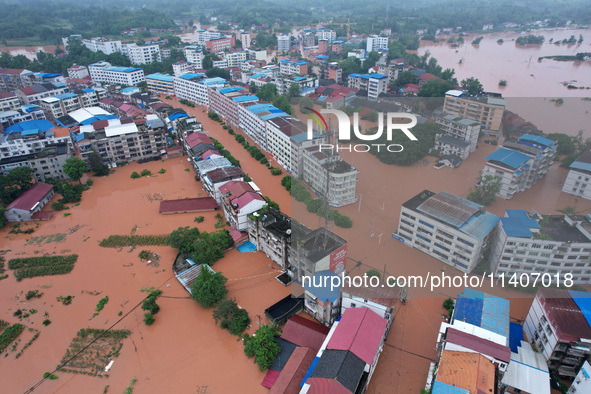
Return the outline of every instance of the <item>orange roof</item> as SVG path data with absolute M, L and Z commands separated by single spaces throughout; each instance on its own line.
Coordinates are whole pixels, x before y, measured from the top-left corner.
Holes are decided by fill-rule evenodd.
M 65 137 L 69 137 L 70 135 L 70 131 L 68 128 L 62 127 L 54 127 L 53 129 L 55 138 Z
M 481 392 L 488 393 L 494 393 L 495 381 L 495 368 L 491 361 L 480 354 L 455 351 L 448 351 L 444 350 L 440 360 L 436 380 L 440 382 L 468 390 L 472 394 L 476 394 Z

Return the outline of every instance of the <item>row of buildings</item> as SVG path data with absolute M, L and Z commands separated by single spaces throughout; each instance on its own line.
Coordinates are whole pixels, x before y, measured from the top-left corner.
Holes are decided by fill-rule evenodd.
M 394 237 L 407 245 L 414 247 L 463 272 L 470 273 L 481 263 L 484 271 L 491 272 L 497 276 L 504 275 L 506 282 L 515 274 L 519 279 L 522 275 L 530 276 L 534 273 L 541 275 L 559 276 L 572 275 L 573 282 L 579 284 L 591 284 L 591 217 L 587 215 L 566 215 L 540 214 L 534 211 L 527 212 L 523 210 L 507 210 L 504 217 L 500 218 L 488 212 L 480 205 L 447 192 L 434 193 L 425 189 L 402 205 L 397 232 Z

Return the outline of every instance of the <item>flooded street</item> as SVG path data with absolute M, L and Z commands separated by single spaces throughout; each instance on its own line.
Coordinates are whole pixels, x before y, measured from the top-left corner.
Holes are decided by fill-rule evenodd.
M 159 200 L 205 195 L 199 183 L 194 181 L 194 174 L 184 156 L 163 162 L 153 162 L 140 165 L 136 163 L 116 169 L 115 173 L 105 178 L 93 178 L 94 184 L 89 191 L 84 192 L 80 206 L 67 210 L 72 215 L 65 218 L 60 211 L 50 221 L 41 223 L 33 235 L 8 235 L 8 229 L 2 230 L 2 249 L 7 251 L 6 260 L 18 256 L 76 253 L 79 257 L 73 271 L 66 275 L 39 277 L 16 282 L 12 273 L 2 282 L 1 319 L 12 323 L 19 322 L 12 315 L 17 308 L 38 309 L 37 313 L 22 322 L 25 326 L 40 329 L 41 335 L 16 361 L 10 352 L 0 371 L 4 392 L 22 392 L 32 386 L 59 363 L 72 339 L 80 328 L 108 328 L 135 306 L 146 296 L 139 290 L 153 286 L 164 291 L 158 302 L 161 308 L 153 325 L 149 327 L 143 323 L 143 311 L 138 308 L 113 328 L 128 329 L 133 333 L 123 343 L 121 354 L 115 361 L 108 378 L 102 378 L 58 372 L 59 379 L 45 382 L 37 391 L 44 392 L 78 393 L 83 386 L 86 392 L 100 392 L 109 384 L 109 392 L 121 392 L 136 377 L 135 389 L 141 393 L 174 392 L 194 392 L 207 385 L 209 392 L 234 392 L 239 384 L 242 392 L 263 393 L 267 390 L 259 385 L 264 375 L 244 354 L 242 345 L 228 332 L 216 327 L 210 309 L 204 309 L 194 302 L 174 277 L 170 267 L 177 251 L 169 247 L 103 248 L 97 246 L 101 239 L 113 234 L 128 234 L 137 226 L 136 234 L 166 234 L 180 226 L 193 226 L 195 217 L 202 214 L 206 220 L 198 225 L 201 230 L 214 231 L 215 212 L 158 215 Z M 237 298 L 238 303 L 248 311 L 252 320 L 251 333 L 257 326 L 257 316 L 263 316 L 264 309 L 290 292 L 275 280 L 277 270 L 262 253 L 241 254 L 233 250 L 212 267 L 228 277 L 229 296 Z M 140 261 L 138 254 L 141 249 L 149 249 L 160 255 L 159 267 L 154 267 Z M 147 168 L 155 175 L 162 167 L 167 173 L 139 179 L 130 179 L 130 173 Z M 34 237 L 44 237 L 54 234 L 67 234 L 62 242 L 47 243 Z M 23 292 L 37 289 L 44 293 L 41 298 L 25 302 Z M 92 318 L 97 302 L 107 295 L 109 301 L 99 315 Z M 73 304 L 66 306 L 56 301 L 56 297 L 74 295 Z M 44 328 L 41 324 L 46 311 L 52 324 Z
M 591 52 L 591 30 L 572 30 L 561 29 L 557 30 L 534 30 L 524 34 L 542 35 L 546 38 L 542 45 L 517 45 L 514 40 L 521 35 L 513 32 L 507 32 L 486 34 L 474 33 L 464 37 L 465 43 L 454 49 L 444 36 L 439 43 L 422 40 L 418 52 L 421 56 L 428 50 L 443 68 L 455 68 L 455 75 L 459 81 L 469 77 L 478 77 L 486 91 L 500 92 L 506 97 L 580 97 L 591 96 L 589 89 L 568 89 L 561 84 L 568 82 L 575 86 L 591 88 L 591 61 L 556 61 L 548 58 L 538 62 L 538 57 L 558 55 L 574 55 L 580 52 Z M 556 40 L 569 39 L 572 34 L 578 40 L 581 33 L 584 39 L 582 43 L 554 45 L 548 41 L 552 38 Z M 480 35 L 484 37 L 478 46 L 471 44 L 472 40 Z M 507 81 L 507 87 L 500 87 L 498 84 L 502 79 Z M 502 44 L 496 42 L 500 39 L 504 40 Z
M 46 45 L 44 46 L 0 46 L 0 51 L 8 52 L 13 56 L 22 55 L 26 56 L 30 61 L 36 59 L 37 52 L 42 51 L 53 54 L 58 46 L 56 45 Z M 63 46 L 61 46 L 63 50 Z

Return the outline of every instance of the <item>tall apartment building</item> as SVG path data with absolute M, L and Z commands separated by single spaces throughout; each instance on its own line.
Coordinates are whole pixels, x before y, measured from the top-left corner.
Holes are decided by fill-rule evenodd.
M 306 32 L 306 31 L 302 34 L 301 39 L 301 41 L 304 48 L 314 47 L 316 44 L 316 37 L 311 30 Z
M 483 129 L 491 131 L 498 131 L 501 126 L 504 111 L 506 104 L 506 100 L 501 98 L 491 97 L 481 97 L 477 98 L 463 97 L 464 92 L 455 90 L 446 92 L 444 102 L 443 112 L 447 114 L 459 115 L 479 122 Z
M 569 167 L 569 172 L 563 186 L 562 191 L 571 194 L 587 199 L 591 199 L 591 149 L 577 158 Z
M 584 393 L 591 392 L 591 365 L 588 361 L 584 361 L 584 362 L 579 371 L 567 393 L 568 394 L 580 393 Z
M 195 73 L 191 74 L 186 74 L 179 77 L 174 77 L 174 82 L 175 94 L 180 98 L 189 100 L 203 106 L 210 106 L 208 87 L 219 88 L 227 86 L 228 82 L 224 79 L 219 77 L 212 78 L 208 78 L 204 75 L 206 74 Z
M 376 51 L 380 49 L 388 49 L 388 45 L 389 41 L 388 37 L 383 37 L 376 35 L 372 35 L 367 38 L 366 49 L 367 52 Z
M 33 155 L 28 160 L 28 166 L 35 170 L 33 175 L 37 183 L 38 182 L 44 182 L 49 179 L 69 180 L 68 176 L 63 171 L 63 167 L 65 164 L 67 159 L 71 157 L 72 153 L 68 144 L 64 142 L 65 143 L 47 145 L 43 150 Z
M 198 70 L 204 68 L 202 63 L 204 57 L 202 48 L 198 46 L 186 46 L 183 50 L 187 62 L 194 66 L 194 68 Z
M 247 50 L 251 45 L 251 36 L 249 32 L 241 32 L 240 35 L 240 40 L 242 44 L 242 48 L 245 50 Z
M 130 67 L 113 67 L 110 63 L 102 61 L 89 65 L 89 71 L 91 78 L 94 82 L 104 82 L 112 84 L 123 84 L 133 86 L 138 85 L 136 84 L 145 80 L 143 69 Z
M 445 115 L 445 116 L 435 118 L 435 122 L 439 125 L 443 135 L 450 137 L 452 139 L 448 142 L 437 145 L 436 147 L 441 153 L 446 154 L 454 153 L 454 148 L 461 146 L 465 146 L 465 143 L 468 143 L 468 149 L 463 150 L 462 154 L 458 156 L 462 159 L 466 159 L 470 153 L 475 152 L 481 128 L 479 123 L 473 120 L 454 115 Z
M 174 77 L 166 74 L 156 73 L 145 76 L 145 79 L 147 83 L 147 88 L 151 91 L 156 93 L 170 95 L 174 95 Z
M 81 126 L 76 139 L 82 156 L 86 161 L 89 154 L 94 151 L 98 153 L 105 164 L 112 164 L 127 161 L 133 161 L 160 156 L 166 147 L 166 140 L 167 130 L 163 122 L 155 115 L 147 115 L 145 122 L 133 123 L 123 123 L 118 119 L 112 119 Z
M 247 51 L 243 50 L 239 51 L 224 54 L 224 58 L 226 61 L 226 67 L 239 67 L 241 63 L 247 60 Z
M 265 103 L 254 103 L 250 102 L 248 103 L 240 104 L 238 108 L 239 116 L 239 126 L 247 135 L 251 137 L 260 148 L 267 151 L 268 149 L 267 143 L 266 122 L 269 120 L 280 117 L 289 117 L 288 114 L 280 110 L 271 104 Z
M 290 33 L 285 35 L 279 35 L 277 36 L 278 44 L 278 52 L 289 52 L 290 46 L 291 48 L 291 37 Z
M 267 60 L 267 50 L 263 48 L 264 49 L 256 48 L 249 48 L 248 50 L 247 57 L 248 55 L 248 60 L 265 61 Z
M 24 105 L 9 111 L 4 111 L 0 112 L 0 131 L 2 132 L 11 126 L 18 123 L 27 121 L 32 120 L 38 120 L 45 119 L 45 115 L 43 111 L 40 106 L 36 105 Z
M 71 78 L 78 79 L 82 79 L 90 75 L 87 67 L 75 64 L 73 65 L 67 69 L 68 77 Z
M 311 147 L 303 150 L 303 180 L 309 184 L 313 191 L 323 196 L 328 200 L 328 205 L 336 207 L 347 205 L 357 201 L 356 188 L 357 176 L 359 172 L 356 168 L 344 161 L 339 154 L 320 152 L 317 147 Z
M 15 110 L 21 107 L 19 99 L 14 93 L 10 92 L 0 92 L 0 112 Z
M 275 82 L 277 89 L 278 94 L 283 95 L 287 94 L 292 84 L 297 84 L 300 92 L 307 88 L 313 88 L 312 91 L 319 86 L 319 81 L 318 77 L 310 75 L 304 76 L 294 76 L 282 77 L 278 78 Z
M 31 79 L 33 74 L 30 70 L 20 69 L 0 68 L 0 92 L 16 91 L 18 89 L 29 86 L 33 83 Z
M 546 360 L 550 371 L 555 371 L 561 379 L 574 379 L 585 360 L 591 357 L 591 328 L 589 324 L 591 317 L 589 306 L 589 299 L 587 293 L 548 288 L 540 286 L 530 308 L 523 327 L 527 340 L 541 352 Z
M 5 128 L 5 132 L 0 139 L 0 159 L 4 160 L 21 156 L 25 156 L 37 153 L 43 150 L 46 146 L 55 144 L 68 143 L 73 147 L 69 132 L 67 128 L 65 133 L 53 131 L 55 126 L 48 120 L 38 118 L 35 120 L 27 120 L 19 122 Z
M 129 57 L 131 64 L 136 65 L 149 64 L 153 62 L 159 62 L 163 60 L 160 53 L 160 48 L 158 44 L 146 45 L 139 46 L 134 43 L 130 44 L 125 44 L 123 47 L 123 53 Z
M 307 75 L 309 71 L 309 65 L 307 61 L 299 59 L 284 59 L 279 62 L 280 72 L 281 75 L 293 75 L 291 74 Z
M 350 88 L 367 91 L 368 98 L 373 99 L 377 99 L 381 93 L 387 93 L 388 81 L 388 76 L 383 74 L 379 74 L 375 73 L 371 74 L 359 74 L 355 73 L 348 76 L 348 87 Z
M 320 42 L 320 40 L 328 40 L 329 43 L 335 42 L 337 37 L 335 32 L 329 29 L 318 29 L 316 32 L 316 36 Z
M 197 30 L 197 41 L 198 45 L 202 46 L 206 45 L 206 42 L 212 40 L 222 37 L 220 32 L 216 32 L 205 30 Z
M 402 204 L 397 234 L 392 236 L 410 246 L 414 247 L 463 272 L 470 273 L 482 259 L 486 249 L 494 239 L 494 231 L 499 221 L 498 217 L 488 212 L 480 205 L 465 199 L 444 191 L 436 194 L 428 190 L 425 190 Z
M 76 110 L 82 107 L 80 101 L 78 97 L 75 93 L 65 93 L 60 95 L 45 98 L 41 100 L 40 104 L 48 119 L 55 119 L 64 116 L 68 113 Z
M 88 39 L 81 39 L 82 44 L 86 46 L 90 51 L 95 52 L 102 52 L 107 55 L 123 51 L 122 43 L 118 40 L 110 40 L 99 37 Z
M 249 105 L 258 102 L 258 96 L 250 95 L 248 90 L 239 87 L 231 87 L 217 88 L 210 87 L 208 90 L 209 100 L 211 109 L 235 126 L 239 126 L 239 115 L 238 108 L 240 104 Z
M 290 138 L 295 135 L 299 134 L 307 130 L 301 121 L 291 117 L 275 117 L 266 120 L 265 126 L 267 151 L 272 154 L 279 164 L 284 168 L 290 170 L 291 160 L 291 143 Z
M 235 44 L 235 38 L 232 34 L 232 36 L 221 37 L 219 38 L 206 41 L 205 44 L 206 48 L 210 50 L 212 53 L 216 53 L 221 52 L 225 50 L 234 48 Z
M 263 252 L 269 258 L 284 270 L 289 272 L 289 267 L 291 262 L 294 257 L 291 253 L 291 232 L 291 219 L 283 213 L 273 208 L 269 208 L 264 214 L 256 213 L 248 216 L 248 229 L 249 239 L 257 248 L 257 250 Z
M 497 275 L 503 274 L 507 280 L 515 273 L 519 279 L 520 275 L 536 273 L 542 275 L 546 273 L 553 277 L 558 275 L 563 279 L 565 274 L 572 274 L 573 283 L 580 284 L 591 284 L 591 220 L 588 216 L 576 215 L 541 215 L 532 211 L 528 213 L 524 210 L 506 210 L 505 217 L 501 217 L 499 228 L 490 252 L 490 270 Z
M 487 161 L 482 172 L 483 179 L 489 176 L 500 179 L 501 183 L 501 188 L 498 195 L 506 199 L 510 199 L 517 193 L 529 189 L 543 176 L 547 173 L 551 166 L 556 153 L 556 142 L 540 136 L 526 134 L 519 137 L 518 142 L 504 142 L 503 147 L 486 157 Z
M 325 39 L 319 39 L 318 42 L 318 53 L 323 54 L 325 54 L 329 52 L 330 50 L 330 44 L 329 40 Z
M 195 71 L 195 67 L 191 64 L 186 61 L 182 60 L 172 64 L 173 71 L 173 75 L 176 77 Z

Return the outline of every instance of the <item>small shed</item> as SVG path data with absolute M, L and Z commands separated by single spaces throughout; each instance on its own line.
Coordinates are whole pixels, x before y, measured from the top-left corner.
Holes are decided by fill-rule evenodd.
M 7 220 L 11 222 L 31 221 L 36 219 L 35 214 L 41 211 L 44 206 L 50 201 L 54 194 L 53 186 L 45 183 L 36 183 L 6 207 L 4 214 Z

